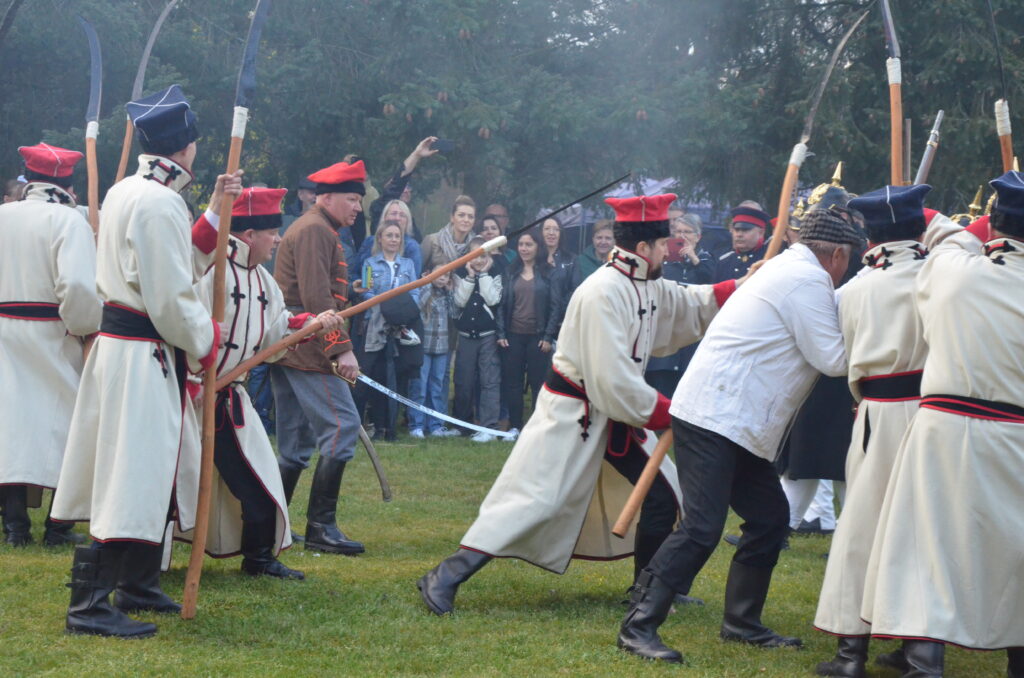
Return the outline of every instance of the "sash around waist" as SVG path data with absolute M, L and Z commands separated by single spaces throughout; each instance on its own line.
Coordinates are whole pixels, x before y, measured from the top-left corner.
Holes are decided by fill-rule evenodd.
M 1006 403 L 963 396 L 944 394 L 931 394 L 922 397 L 920 407 L 973 418 L 1012 423 L 1024 424 L 1024 407 Z
M 36 321 L 56 321 L 60 320 L 58 303 L 36 302 L 14 301 L 16 302 L 0 302 L 0 317 Z
M 104 304 L 102 314 L 100 333 L 105 336 L 131 340 L 165 342 L 147 315 L 139 311 L 113 304 Z
M 887 402 L 914 400 L 919 399 L 922 374 L 921 370 L 903 373 L 865 377 L 858 381 L 858 387 L 863 399 Z

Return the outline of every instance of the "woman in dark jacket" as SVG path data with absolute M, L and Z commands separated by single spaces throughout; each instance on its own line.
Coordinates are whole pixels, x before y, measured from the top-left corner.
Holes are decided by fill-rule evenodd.
M 523 424 L 523 411 L 524 377 L 536 401 L 550 363 L 551 355 L 558 328 L 563 301 L 559 294 L 559 288 L 543 255 L 545 242 L 535 229 L 520 234 L 515 245 L 517 255 L 511 264 L 502 288 L 502 296 L 497 321 L 498 346 L 502 348 L 502 392 L 509 409 L 510 430 L 517 433 Z

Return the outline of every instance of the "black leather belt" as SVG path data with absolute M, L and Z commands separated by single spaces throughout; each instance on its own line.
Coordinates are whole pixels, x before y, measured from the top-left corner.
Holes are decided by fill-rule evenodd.
M 914 400 L 920 398 L 920 391 L 922 375 L 922 370 L 905 373 L 867 377 L 859 380 L 858 385 L 862 397 L 869 400 L 888 401 L 897 401 Z
M 38 321 L 55 321 L 60 320 L 58 304 L 45 302 L 0 302 L 0 317 Z

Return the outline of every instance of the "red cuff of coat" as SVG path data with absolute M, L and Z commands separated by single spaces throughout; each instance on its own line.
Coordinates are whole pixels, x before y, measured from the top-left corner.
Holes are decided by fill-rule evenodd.
M 207 219 L 204 214 L 199 217 L 194 224 L 192 230 L 192 241 L 194 246 L 204 254 L 209 254 L 216 249 L 217 241 L 217 231 Z
M 976 237 L 984 243 L 992 238 L 990 226 L 990 220 L 988 214 L 978 219 L 964 229 Z
M 712 286 L 716 301 L 719 307 L 722 307 L 730 296 L 736 291 L 736 280 L 726 280 Z
M 653 412 L 644 426 L 644 428 L 657 431 L 670 428 L 671 424 L 671 415 L 669 414 L 670 400 L 660 393 L 657 393 L 657 401 Z
M 213 366 L 217 357 L 220 343 L 220 326 L 215 320 L 211 319 L 214 335 L 211 350 L 207 355 L 199 360 L 200 364 L 204 370 L 211 369 Z
M 194 402 L 200 394 L 202 389 L 202 385 L 196 382 L 187 380 L 185 383 L 186 392 L 189 397 L 190 401 Z
M 307 320 L 315 318 L 314 314 L 306 312 L 292 316 L 288 322 L 288 329 L 295 331 L 301 329 L 305 326 Z M 307 343 L 316 336 L 314 332 L 297 343 L 301 344 Z

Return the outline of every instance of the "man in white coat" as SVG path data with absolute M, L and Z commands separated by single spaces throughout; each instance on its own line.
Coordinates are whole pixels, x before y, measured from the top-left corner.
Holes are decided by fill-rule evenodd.
M 243 385 L 244 375 L 217 394 L 214 460 L 217 474 L 212 485 L 210 528 L 205 550 L 215 558 L 242 554 L 241 571 L 252 576 L 268 576 L 285 579 L 304 579 L 303 572 L 286 567 L 275 557 L 292 543 L 285 493 L 275 454 L 267 433 Z M 223 342 L 217 360 L 218 374 L 229 371 L 265 346 L 277 342 L 315 318 L 323 324 L 320 335 L 343 327 L 343 320 L 331 310 L 316 316 L 306 313 L 294 315 L 286 309 L 283 296 L 271 273 L 261 265 L 269 260 L 281 238 L 281 202 L 288 190 L 272 188 L 245 188 L 233 205 L 226 277 Z M 195 490 L 183 494 L 197 498 L 200 448 L 192 448 L 192 454 L 182 456 L 177 482 Z M 211 268 L 196 287 L 201 301 L 212 313 L 215 276 Z M 196 401 L 196 418 L 187 417 L 188 425 L 194 425 L 202 411 L 201 399 Z M 197 393 L 201 387 L 197 377 L 190 377 L 189 390 Z M 192 531 L 175 535 L 181 540 L 192 541 Z M 198 436 L 191 435 L 186 442 L 198 443 Z
M 929 350 L 922 377 L 920 407 L 905 435 L 893 469 L 871 555 L 861 616 L 870 623 L 873 637 L 902 638 L 908 669 L 904 676 L 917 678 L 943 676 L 944 644 L 984 650 L 1007 649 L 1009 678 L 1024 678 L 1024 575 L 1024 522 L 1019 504 L 1024 492 L 1024 334 L 1019 295 L 1024 286 L 1024 175 L 1014 170 L 991 182 L 998 195 L 990 220 L 991 234 L 980 221 L 963 230 L 951 222 L 928 233 L 925 242 L 931 252 L 917 279 L 916 300 Z
M 671 462 L 667 460 L 626 540 L 617 540 L 609 531 L 648 459 L 653 436 L 643 429 L 659 430 L 668 426 L 668 400 L 644 381 L 644 370 L 650 354 L 669 354 L 700 339 L 713 316 L 741 281 L 687 287 L 660 278 L 669 233 L 667 209 L 676 196 L 668 195 L 606 200 L 616 209 L 615 241 L 609 262 L 581 283 L 569 302 L 550 372 L 533 413 L 458 550 L 417 582 L 428 609 L 437 614 L 451 613 L 458 587 L 494 557 L 516 557 L 561 575 L 572 557 L 603 559 L 627 557 L 649 558 L 672 529 L 678 513 L 679 497 Z
M 686 593 L 720 540 L 730 505 L 745 521 L 726 585 L 725 614 L 720 634 L 723 640 L 738 641 L 763 647 L 800 646 L 800 639 L 780 636 L 760 622 L 774 566 L 788 530 L 789 506 L 773 465 L 787 428 L 820 372 L 833 377 L 845 374 L 847 365 L 836 307 L 834 285 L 846 272 L 851 249 L 861 240 L 846 211 L 835 207 L 813 211 L 802 226 L 801 240 L 764 266 L 715 318 L 673 396 L 671 410 L 675 452 L 683 498 L 683 519 L 680 527 L 667 538 L 638 579 L 618 635 L 618 647 L 645 658 L 681 663 L 682 655 L 662 642 L 656 631 L 666 618 L 675 593 Z
M 839 637 L 836 658 L 818 665 L 818 675 L 851 678 L 864 678 L 870 627 L 861 620 L 860 613 L 868 558 L 884 496 L 900 442 L 919 405 L 921 377 L 927 350 L 914 301 L 917 275 L 926 260 L 927 251 L 921 242 L 929 216 L 935 226 L 949 221 L 943 216 L 924 209 L 923 200 L 932 187 L 925 185 L 884 187 L 851 200 L 848 207 L 862 213 L 870 245 L 863 257 L 864 270 L 839 290 L 839 314 L 849 366 L 848 385 L 858 405 L 845 467 L 846 497 L 841 521 L 833 538 L 815 620 L 816 628 Z
M 197 148 L 195 118 L 177 85 L 127 106 L 143 150 L 137 173 L 111 188 L 103 205 L 97 249 L 97 289 L 104 304 L 100 333 L 85 364 L 53 507 L 54 519 L 89 522 L 93 548 L 79 547 L 75 552 L 66 627 L 69 632 L 114 636 L 148 636 L 156 632 L 155 625 L 132 620 L 124 613 L 143 609 L 175 614 L 181 609 L 158 586 L 167 521 L 181 505 L 172 495 L 179 457 L 185 401 L 184 380 L 186 370 L 198 371 L 212 365 L 217 353 L 219 328 L 197 297 L 192 285 L 207 268 L 211 257 L 194 257 L 190 214 L 180 193 L 192 180 L 190 169 Z M 221 175 L 207 215 L 207 246 L 225 185 L 241 180 Z M 116 588 L 113 607 L 107 599 Z
M 6 543 L 16 546 L 32 543 L 28 506 L 39 506 L 42 488 L 56 488 L 83 361 L 83 340 L 99 330 L 101 306 L 95 290 L 95 243 L 90 225 L 77 209 L 72 187 L 74 165 L 83 157 L 81 153 L 44 144 L 19 148 L 29 181 L 20 200 L 0 207 L 0 368 L 0 425 L 4 439 L 0 447 L 0 494 L 3 500 L 3 526 Z M 70 543 L 82 538 L 69 532 L 73 524 L 47 520 L 43 543 L 47 545 Z

